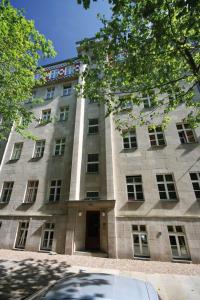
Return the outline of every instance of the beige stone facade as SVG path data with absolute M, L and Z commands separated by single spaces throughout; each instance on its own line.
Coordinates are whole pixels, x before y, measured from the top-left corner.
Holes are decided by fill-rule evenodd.
M 1 198 L 0 203 L 0 248 L 21 249 L 33 251 L 52 251 L 63 254 L 89 254 L 115 258 L 148 259 L 166 261 L 170 260 L 200 262 L 200 171 L 200 128 L 191 131 L 183 121 L 187 111 L 182 104 L 172 115 L 172 121 L 161 137 L 156 132 L 150 141 L 150 133 L 147 126 L 137 127 L 133 137 L 125 141 L 115 127 L 112 116 L 105 118 L 105 106 L 78 97 L 73 87 L 79 79 L 71 76 L 50 81 L 45 86 L 36 88 L 36 97 L 45 99 L 41 105 L 27 104 L 38 119 L 30 125 L 29 129 L 44 145 L 43 154 L 35 159 L 36 141 L 24 139 L 12 130 L 6 144 L 1 147 L 2 154 L 0 177 Z M 40 121 L 48 111 L 50 111 L 50 122 Z M 157 138 L 156 143 L 163 139 L 164 145 L 152 145 L 151 141 Z M 50 87 L 54 89 L 51 99 L 46 99 Z M 13 159 L 15 147 L 20 148 L 17 158 Z M 176 124 L 185 126 L 182 130 Z M 68 88 L 66 95 L 63 91 Z

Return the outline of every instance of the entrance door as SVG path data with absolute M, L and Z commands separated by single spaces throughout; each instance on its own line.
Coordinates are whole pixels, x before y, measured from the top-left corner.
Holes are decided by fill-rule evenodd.
M 99 250 L 100 248 L 100 212 L 98 211 L 87 211 L 86 216 L 86 231 L 85 248 L 88 250 Z

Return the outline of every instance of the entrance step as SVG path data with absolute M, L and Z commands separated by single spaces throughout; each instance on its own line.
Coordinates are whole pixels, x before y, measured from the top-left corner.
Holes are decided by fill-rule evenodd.
M 98 257 L 107 258 L 108 256 L 108 254 L 104 252 L 97 252 L 91 251 L 93 252 L 87 251 L 74 251 L 74 253 L 72 254 L 77 255 L 83 256 Z

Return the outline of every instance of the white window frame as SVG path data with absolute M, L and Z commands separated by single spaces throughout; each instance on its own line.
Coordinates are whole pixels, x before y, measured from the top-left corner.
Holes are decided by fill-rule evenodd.
M 149 242 L 148 237 L 148 233 L 146 227 L 146 225 L 132 225 L 132 229 L 133 247 L 133 253 L 135 258 L 148 258 L 150 257 Z M 138 245 L 140 250 L 138 251 L 141 253 L 135 253 L 135 248 L 134 235 L 137 235 L 139 240 L 139 244 Z M 144 247 L 142 241 L 144 235 L 146 237 L 147 245 L 147 254 L 144 253 Z M 133 226 L 137 226 L 138 229 L 137 230 L 133 229 Z M 145 227 L 145 230 L 142 230 L 142 227 Z
M 39 180 L 29 180 L 27 183 L 26 191 L 25 196 L 24 203 L 34 203 L 36 201 L 38 189 L 39 184 Z
M 59 121 L 64 121 L 68 120 L 69 108 L 69 106 L 63 106 L 59 108 Z
M 168 230 L 169 241 L 171 249 L 172 257 L 174 259 L 180 259 L 189 260 L 190 258 L 190 254 L 187 239 L 184 226 L 180 225 L 167 225 L 168 229 L 170 226 L 173 227 L 173 231 L 169 231 L 169 229 Z M 178 237 L 180 236 L 184 238 L 184 241 L 187 254 L 188 255 L 184 255 L 186 256 L 181 255 L 181 249 Z M 172 247 L 170 239 L 170 235 L 171 236 L 175 237 L 178 254 L 178 256 L 174 256 L 173 253 Z M 178 232 L 177 229 L 177 227 L 181 227 L 182 228 L 182 232 Z
M 13 247 L 21 249 L 25 249 L 27 238 L 29 225 L 29 221 L 19 221 L 17 232 L 16 240 L 15 242 L 15 246 Z M 25 225 L 23 228 L 22 225 L 25 224 Z
M 47 110 L 42 110 L 41 123 L 43 123 L 51 121 L 51 109 L 45 109 Z
M 197 196 L 196 192 L 200 193 L 200 172 L 190 172 L 190 178 L 192 183 L 193 189 L 193 190 L 195 194 L 196 199 L 199 200 L 200 198 L 200 196 Z M 193 179 L 192 180 L 191 175 L 195 174 L 197 178 L 198 179 Z M 198 186 L 198 189 L 195 188 L 193 184 L 193 183 L 196 184 L 198 184 L 199 188 Z
M 72 93 L 72 85 L 66 85 L 68 84 L 64 85 L 63 86 L 63 96 L 70 96 Z
M 14 144 L 13 147 L 11 158 L 11 160 L 18 160 L 20 158 L 22 151 L 23 146 L 23 142 L 18 142 Z M 17 148 L 18 146 L 18 150 Z
M 65 150 L 65 146 L 66 140 L 65 138 L 57 138 L 55 141 L 54 149 L 53 154 L 55 156 L 60 156 L 64 155 Z
M 138 202 L 136 201 L 141 201 L 143 202 L 145 200 L 144 197 L 143 184 L 142 179 L 142 175 L 129 175 L 127 176 L 126 177 L 126 181 L 127 193 L 128 201 L 133 201 Z M 133 191 L 131 192 L 128 191 L 128 186 L 133 186 Z M 142 194 L 143 196 L 143 198 L 142 199 L 138 199 L 138 194 Z M 141 186 L 141 191 L 137 191 L 137 186 Z M 136 178 L 140 178 L 141 180 L 140 182 L 135 181 Z M 134 194 L 134 198 L 129 197 L 129 194 Z M 128 178 L 132 178 L 132 182 L 128 182 Z
M 48 87 L 46 93 L 46 100 L 48 100 L 53 99 L 55 90 L 55 87 Z
M 129 131 L 124 131 L 122 132 L 123 136 L 123 148 L 124 150 L 131 149 L 136 149 L 137 147 L 137 140 L 136 129 L 132 129 Z M 132 141 L 133 137 L 135 140 L 135 142 Z M 129 147 L 125 147 L 125 144 L 129 145 L 127 146 Z M 128 140 L 126 143 L 125 139 L 129 139 Z M 136 146 L 132 146 L 133 142 L 135 145 Z
M 178 133 L 181 144 L 197 143 L 195 142 L 197 142 L 194 130 L 193 129 L 189 127 L 190 128 L 186 128 L 184 127 L 190 125 L 186 123 L 177 123 L 176 126 Z M 189 131 L 193 132 L 192 133 L 192 138 L 193 136 L 194 141 L 189 141 L 188 134 Z M 178 126 L 182 126 L 182 129 L 178 129 Z M 180 137 L 180 134 L 182 134 L 182 137 Z
M 97 153 L 91 153 L 87 155 L 87 163 L 86 172 L 90 174 L 94 174 L 99 173 L 99 154 Z M 88 170 L 89 165 L 96 165 L 97 167 L 97 171 L 92 172 Z M 89 155 L 96 155 L 98 156 L 98 160 L 90 161 L 89 163 L 88 159 L 89 161 Z
M 156 128 L 152 128 L 148 127 L 148 131 L 150 143 L 151 147 L 159 147 L 166 146 L 166 142 L 164 133 L 161 127 L 162 126 L 156 126 Z M 160 144 L 161 139 L 163 142 L 164 140 L 164 144 Z M 156 144 L 154 145 L 153 146 L 152 141 L 155 141 Z M 158 135 L 162 135 L 162 138 L 159 138 Z M 154 135 L 154 139 L 152 140 L 151 141 L 151 136 L 153 137 Z M 161 129 L 161 130 L 159 129 L 160 127 Z
M 148 94 L 144 95 L 143 94 L 142 98 L 144 109 L 148 109 L 154 107 L 153 103 L 152 102 L 152 97 Z
M 34 151 L 33 158 L 39 158 L 43 157 L 43 155 L 44 153 L 46 140 L 37 140 L 35 143 L 35 147 Z
M 99 130 L 99 119 L 97 118 L 91 118 L 93 119 L 88 119 L 88 134 L 91 135 L 98 134 Z M 89 123 L 93 122 L 96 121 L 96 122 L 95 124 L 91 124 Z M 94 128 L 94 133 L 93 131 Z M 90 131 L 91 129 L 91 133 Z
M 3 184 L 1 192 L 0 203 L 8 203 L 10 201 L 13 189 L 14 183 L 14 181 L 4 181 Z M 3 196 L 4 198 L 5 191 L 7 191 L 6 194 L 7 194 L 6 197 L 6 201 L 3 201 Z M 8 184 L 8 187 L 6 187 L 6 184 Z
M 86 199 L 99 199 L 99 191 L 86 191 Z M 93 197 L 88 195 L 88 193 L 97 193 L 97 196 L 93 196 Z
M 46 222 L 43 227 L 41 240 L 40 247 L 40 251 L 52 251 L 53 242 L 54 238 L 55 231 L 55 224 L 56 223 Z M 47 244 L 46 246 L 43 246 L 44 242 L 45 232 L 47 232 L 48 233 Z M 50 239 L 52 231 L 53 233 L 53 238 L 51 239 Z M 50 241 L 51 241 L 52 239 L 52 242 L 50 246 Z
M 177 201 L 178 199 L 178 195 L 175 182 L 174 177 L 172 173 L 165 173 L 160 174 L 156 174 L 156 179 L 158 188 L 159 196 L 161 201 Z M 169 191 L 168 188 L 167 184 L 173 184 L 174 186 L 174 191 Z M 167 196 L 168 197 L 164 199 L 160 197 L 160 192 L 163 193 L 165 193 Z M 170 194 L 168 193 L 172 192 L 176 194 L 176 198 L 170 198 Z M 160 191 L 159 188 L 159 184 L 165 185 L 164 186 L 165 190 Z M 163 181 L 158 181 L 157 176 L 163 176 Z M 168 175 L 172 176 L 172 180 L 166 180 L 166 176 L 168 176 Z
M 51 180 L 49 192 L 49 196 L 48 201 L 50 203 L 55 202 L 59 202 L 60 200 L 61 193 L 62 181 L 59 179 L 55 179 Z M 50 200 L 51 195 L 53 195 L 53 200 Z M 54 189 L 54 193 L 51 193 L 51 189 Z M 58 200 L 56 199 L 59 194 L 59 198 Z M 55 181 L 55 185 L 51 184 Z M 58 184 L 60 181 L 60 185 Z

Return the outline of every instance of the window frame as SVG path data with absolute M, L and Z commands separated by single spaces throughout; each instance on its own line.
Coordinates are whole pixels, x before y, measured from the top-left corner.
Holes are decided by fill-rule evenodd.
M 54 241 L 55 227 L 55 223 L 51 222 L 45 222 L 43 225 L 42 233 L 41 238 L 39 250 L 42 251 L 48 251 L 46 252 L 52 251 L 53 241 Z M 48 233 L 47 244 L 47 246 L 43 246 L 44 244 L 44 239 L 46 231 Z M 51 237 L 51 233 L 53 233 L 53 235 L 52 240 Z M 52 241 L 50 246 L 49 248 L 50 241 L 51 239 Z M 49 227 L 51 228 L 47 228 L 47 225 L 51 225 Z
M 146 109 L 150 109 L 156 106 L 152 103 L 152 97 L 148 94 L 145 95 L 142 95 L 143 108 Z M 149 105 L 144 104 L 146 103 Z
M 14 245 L 14 248 L 19 249 L 25 249 L 26 245 L 27 238 L 28 234 L 29 222 L 28 220 L 24 221 L 19 221 L 17 231 L 16 237 Z M 25 226 L 23 228 L 22 225 L 24 222 Z M 22 239 L 21 243 L 19 243 L 21 239 Z M 21 233 L 22 230 L 22 235 Z
M 197 143 L 197 140 L 196 135 L 194 129 L 193 129 L 189 127 L 190 128 L 185 128 L 185 126 L 189 126 L 189 124 L 187 123 L 181 122 L 183 123 L 176 123 L 176 127 L 178 134 L 180 142 L 180 143 L 184 145 L 185 144 L 190 144 Z M 190 131 L 192 132 L 192 137 L 194 141 L 189 142 L 188 136 L 187 132 Z M 178 126 L 182 126 L 182 129 L 178 129 Z M 182 137 L 181 135 L 182 133 Z M 185 142 L 182 142 L 183 141 Z
M 160 201 L 178 201 L 179 197 L 178 199 L 178 194 L 176 186 L 176 184 L 173 173 L 160 173 L 156 174 L 156 179 L 157 185 Z M 167 184 L 173 184 L 174 186 L 174 191 L 169 191 L 168 188 Z M 176 198 L 169 198 L 169 193 L 171 192 L 176 194 Z M 167 198 L 163 199 L 160 197 L 160 193 L 165 193 L 167 196 Z M 162 185 L 160 184 L 164 185 L 165 189 L 160 191 L 158 184 L 159 186 L 159 184 Z M 170 181 L 166 180 L 166 176 L 168 176 L 168 175 L 172 176 L 172 181 Z M 164 180 L 162 181 L 158 181 L 157 175 L 158 176 L 163 176 Z
M 190 260 L 191 258 L 188 243 L 186 234 L 185 229 L 186 228 L 182 225 L 168 225 L 167 227 L 169 242 L 171 250 L 172 259 L 175 260 Z M 187 254 L 186 256 L 181 255 L 181 249 L 179 239 L 179 237 L 183 237 L 185 245 L 185 247 Z M 173 246 L 171 243 L 170 236 L 171 236 L 175 237 L 176 245 L 178 253 L 178 256 L 174 255 L 173 253 L 172 246 Z M 181 227 L 182 229 L 182 231 L 177 231 L 177 227 Z M 169 231 L 169 227 L 172 227 L 173 229 L 173 231 Z
M 145 200 L 143 185 L 142 175 L 127 175 L 126 178 L 126 185 L 127 195 L 128 201 L 133 202 L 144 202 Z M 131 193 L 128 189 L 128 186 L 133 186 Z M 136 186 L 141 186 L 141 190 L 139 191 L 138 192 Z M 142 198 L 140 199 L 138 199 L 138 194 L 142 194 Z M 128 178 L 132 178 L 133 182 L 128 182 Z M 134 181 L 137 179 L 135 178 L 140 178 L 140 182 Z M 130 197 L 129 194 L 134 194 L 134 198 Z
M 46 94 L 46 96 L 45 100 L 50 100 L 54 98 L 55 88 L 55 86 L 51 86 L 53 87 L 47 87 Z
M 40 140 L 37 140 L 35 143 L 34 151 L 33 156 L 32 158 L 34 159 L 38 159 L 43 157 L 45 148 L 46 140 L 44 139 Z M 43 145 L 38 146 L 37 143 L 43 143 Z M 39 150 L 39 151 L 36 150 L 40 149 Z M 39 156 L 38 154 L 39 152 Z
M 54 144 L 53 156 L 56 157 L 63 156 L 65 152 L 66 140 L 66 138 L 62 137 L 58 138 L 56 138 Z M 57 142 L 60 141 L 59 143 Z
M 140 259 L 144 258 L 149 259 L 150 257 L 149 239 L 148 235 L 147 226 L 143 224 L 141 226 L 141 224 L 139 225 L 132 225 L 132 231 L 131 231 L 133 243 L 133 254 L 134 258 L 140 258 Z M 138 236 L 139 243 L 137 243 L 139 247 L 139 252 L 141 253 L 135 253 L 135 245 L 134 236 Z M 144 245 L 142 241 L 142 236 L 144 236 L 146 237 L 147 253 L 148 253 L 147 256 L 144 252 Z M 137 226 L 137 230 L 133 229 L 133 226 Z M 141 227 L 144 226 L 145 228 L 145 230 L 142 230 Z
M 99 172 L 99 153 L 88 153 L 87 156 L 86 172 L 86 173 L 91 174 L 98 174 Z M 96 155 L 98 156 L 98 160 L 90 161 L 89 160 L 89 155 Z M 96 165 L 97 169 L 96 171 L 89 171 L 88 167 L 92 165 Z
M 18 142 L 14 143 L 12 151 L 10 160 L 19 160 L 21 156 L 23 146 L 23 142 Z M 20 145 L 20 148 L 16 150 L 17 149 L 15 149 L 16 145 Z M 16 151 L 18 154 L 17 158 L 16 156 L 16 152 L 14 157 L 14 151 Z
M 60 179 L 53 179 L 52 181 L 51 179 L 49 190 L 48 199 L 48 203 L 56 203 L 60 201 L 61 193 L 62 184 L 62 180 Z M 51 184 L 55 181 L 57 183 L 54 185 Z M 53 200 L 50 200 L 51 196 L 52 195 L 53 195 Z M 54 189 L 54 191 L 52 194 L 51 192 L 52 189 Z M 60 182 L 60 185 L 58 185 L 58 182 Z M 58 195 L 58 200 L 57 198 Z
M 123 137 L 122 135 L 122 140 L 123 150 L 127 150 L 136 149 L 138 148 L 137 141 L 137 136 L 136 129 L 132 129 L 130 130 L 126 130 L 122 131 Z M 135 146 L 132 146 L 133 142 L 130 140 L 133 138 L 135 138 Z M 125 145 L 126 143 L 129 147 L 126 148 Z M 125 142 L 125 139 L 128 139 L 128 142 Z M 125 137 L 124 134 L 127 134 Z
M 64 84 L 63 87 L 63 91 L 62 96 L 64 97 L 72 95 L 72 91 L 73 87 L 72 89 L 72 84 Z M 65 92 L 65 91 L 67 91 L 66 95 Z
M 159 125 L 154 128 L 152 128 L 148 127 L 148 132 L 150 144 L 152 148 L 155 147 L 163 147 L 167 145 L 166 142 L 164 131 L 163 132 L 161 125 L 160 127 Z M 156 144 L 154 146 L 152 143 L 154 140 Z M 164 141 L 164 144 L 160 144 L 160 141 Z M 162 138 L 159 138 L 158 135 L 162 135 Z M 153 137 L 154 135 L 154 139 L 152 140 L 151 141 L 151 137 Z M 161 127 L 161 131 L 160 129 Z
M 60 107 L 59 108 L 59 119 L 58 120 L 59 122 L 63 122 L 68 120 L 69 110 L 69 106 L 62 106 Z M 63 109 L 65 109 L 65 111 L 63 112 L 60 111 Z M 64 118 L 61 118 L 62 113 L 64 116 Z
M 12 193 L 14 185 L 14 181 L 4 181 L 2 186 L 0 199 L 0 203 L 9 203 L 9 202 L 11 198 Z M 6 194 L 6 201 L 3 201 L 4 193 L 5 195 L 5 190 L 7 191 Z M 6 184 L 8 184 L 12 186 L 5 187 Z
M 42 110 L 42 113 L 40 121 L 41 124 L 48 123 L 51 121 L 51 109 L 44 109 L 46 110 Z M 46 116 L 44 119 L 45 113 L 48 113 L 46 114 L 48 117 L 46 120 Z
M 99 133 L 99 119 L 97 118 L 90 118 L 92 119 L 88 119 L 88 135 L 94 135 Z M 94 121 L 95 120 L 97 121 L 96 124 L 90 124 L 91 121 Z M 93 132 L 94 127 L 95 129 Z M 91 129 L 91 133 L 90 131 Z
M 27 204 L 31 204 L 35 203 L 37 196 L 39 184 L 39 180 L 28 180 L 26 187 L 25 198 L 24 196 L 24 201 L 23 203 Z M 30 185 L 33 184 L 33 186 Z
M 194 193 L 196 198 L 196 200 L 200 200 L 200 172 L 190 172 L 189 175 L 190 175 L 190 179 L 192 184 Z M 197 179 L 193 179 L 192 180 L 191 175 L 194 175 L 194 173 L 197 177 Z M 194 184 L 198 184 L 198 188 L 197 190 L 194 186 Z M 199 196 L 197 196 L 197 193 L 199 193 Z
M 99 199 L 100 198 L 99 193 L 99 191 L 86 191 L 86 198 L 84 199 Z M 89 198 L 88 193 L 97 193 L 97 196 L 95 197 L 90 196 Z

